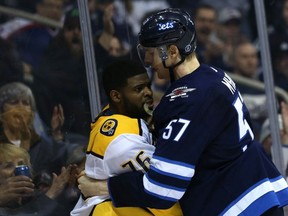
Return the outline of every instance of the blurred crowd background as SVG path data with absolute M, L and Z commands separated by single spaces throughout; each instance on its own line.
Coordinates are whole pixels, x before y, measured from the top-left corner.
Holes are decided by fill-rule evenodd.
M 59 175 L 64 175 L 60 168 L 69 164 L 83 164 L 92 119 L 91 114 L 84 55 L 78 5 L 76 0 L 0 0 L 0 140 L 4 143 L 11 143 L 25 148 L 30 154 L 32 166 L 37 173 L 39 184 L 52 185 L 52 171 Z M 165 0 L 87 0 L 89 9 L 93 43 L 93 49 L 95 56 L 101 107 L 107 103 L 101 80 L 103 69 L 112 62 L 121 59 L 129 59 L 139 61 L 136 50 L 137 42 L 137 35 L 140 29 L 140 25 L 144 18 L 154 11 L 170 7 L 184 8 L 194 19 L 197 37 L 197 47 L 196 51 L 201 63 L 221 68 L 229 73 L 255 81 L 265 83 L 260 53 L 259 36 L 257 32 L 257 26 L 254 1 L 246 0 L 183 0 L 179 1 Z M 270 52 L 273 71 L 274 85 L 288 92 L 288 0 L 264 0 Z M 267 98 L 264 91 L 236 82 L 251 115 L 255 138 L 261 142 L 271 157 L 271 140 L 267 109 Z M 288 160 L 288 142 L 283 137 L 288 131 L 288 118 L 283 111 L 287 102 L 282 96 L 276 95 L 285 164 Z M 170 81 L 160 80 L 151 74 L 156 107 Z M 62 195 L 70 198 L 62 205 L 73 206 L 78 193 L 76 188 L 72 187 Z M 29 108 L 31 113 L 26 113 L 27 119 L 20 119 L 16 117 L 24 106 Z M 21 131 L 14 138 L 13 129 Z M 21 109 L 9 111 L 11 106 Z M 12 13 L 3 12 L 8 9 L 13 9 Z M 20 145 L 16 140 L 22 140 Z M 23 18 L 23 13 L 28 16 Z

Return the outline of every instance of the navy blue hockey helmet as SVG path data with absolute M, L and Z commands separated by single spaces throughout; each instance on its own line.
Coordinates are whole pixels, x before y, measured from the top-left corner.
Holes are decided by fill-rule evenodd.
M 180 52 L 181 56 L 185 58 L 188 55 L 195 51 L 196 47 L 196 38 L 195 27 L 193 22 L 189 14 L 185 11 L 181 9 L 175 8 L 169 8 L 160 11 L 148 17 L 142 24 L 141 29 L 139 35 L 139 43 L 144 47 L 160 47 L 160 46 L 173 44 L 177 46 Z

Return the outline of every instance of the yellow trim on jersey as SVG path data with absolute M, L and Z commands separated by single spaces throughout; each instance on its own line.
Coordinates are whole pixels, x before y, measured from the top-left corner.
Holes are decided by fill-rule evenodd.
M 87 149 L 87 153 L 93 153 L 100 156 L 104 156 L 106 150 L 108 146 L 114 139 L 120 135 L 125 134 L 133 134 L 140 135 L 141 129 L 140 131 L 139 119 L 132 118 L 122 115 L 117 114 L 109 116 L 100 116 L 95 123 L 91 124 L 92 129 L 91 129 L 89 141 Z
M 182 216 L 183 214 L 180 207 L 179 203 L 177 203 L 170 208 L 168 209 L 163 210 L 157 209 L 153 209 L 147 208 L 148 210 L 138 207 L 124 207 L 118 208 L 114 207 L 111 201 L 106 201 L 104 202 L 99 204 L 94 208 L 92 216 L 100 216 L 98 215 L 105 216 Z

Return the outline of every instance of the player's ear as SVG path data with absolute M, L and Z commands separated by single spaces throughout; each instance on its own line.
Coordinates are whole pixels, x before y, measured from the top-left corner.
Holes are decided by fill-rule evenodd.
M 121 95 L 120 92 L 119 92 L 115 90 L 111 90 L 110 93 L 110 97 L 113 102 L 118 103 L 119 103 L 121 99 Z
M 179 54 L 179 50 L 178 50 L 177 46 L 173 45 L 170 45 L 168 49 L 169 54 L 171 57 L 175 57 Z
M 178 60 L 181 59 L 181 55 L 180 55 L 178 47 L 175 45 L 170 45 L 168 48 L 168 52 L 170 64 L 175 64 L 180 61 Z

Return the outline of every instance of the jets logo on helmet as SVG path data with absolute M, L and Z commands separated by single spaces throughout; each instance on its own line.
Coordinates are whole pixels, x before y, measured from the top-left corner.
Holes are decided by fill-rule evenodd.
M 147 18 L 142 24 L 141 29 L 139 35 L 139 43 L 144 47 L 158 47 L 163 45 L 167 45 L 174 44 L 179 48 L 180 54 L 184 57 L 188 55 L 193 52 L 196 48 L 196 40 L 195 27 L 193 22 L 189 14 L 185 11 L 181 9 L 173 8 L 169 8 L 160 11 L 157 13 Z
M 181 9 L 175 8 L 169 8 L 160 11 L 154 14 L 149 17 L 142 23 L 140 32 L 138 36 L 139 40 L 139 44 L 137 47 L 137 51 L 140 58 L 144 66 L 149 65 L 145 63 L 145 57 L 147 57 L 145 53 L 145 48 L 156 48 L 161 59 L 164 67 L 169 69 L 170 76 L 170 80 L 172 83 L 174 79 L 173 72 L 173 68 L 185 61 L 186 57 L 195 51 L 196 47 L 196 36 L 194 23 L 190 17 L 189 13 Z M 178 63 L 167 66 L 165 62 L 168 57 L 167 47 L 170 45 L 174 45 L 178 48 L 181 59 Z
M 160 32 L 162 30 L 170 29 L 174 27 L 173 23 L 175 22 L 168 22 L 164 24 L 159 23 L 158 26 L 159 24 L 159 28 Z

